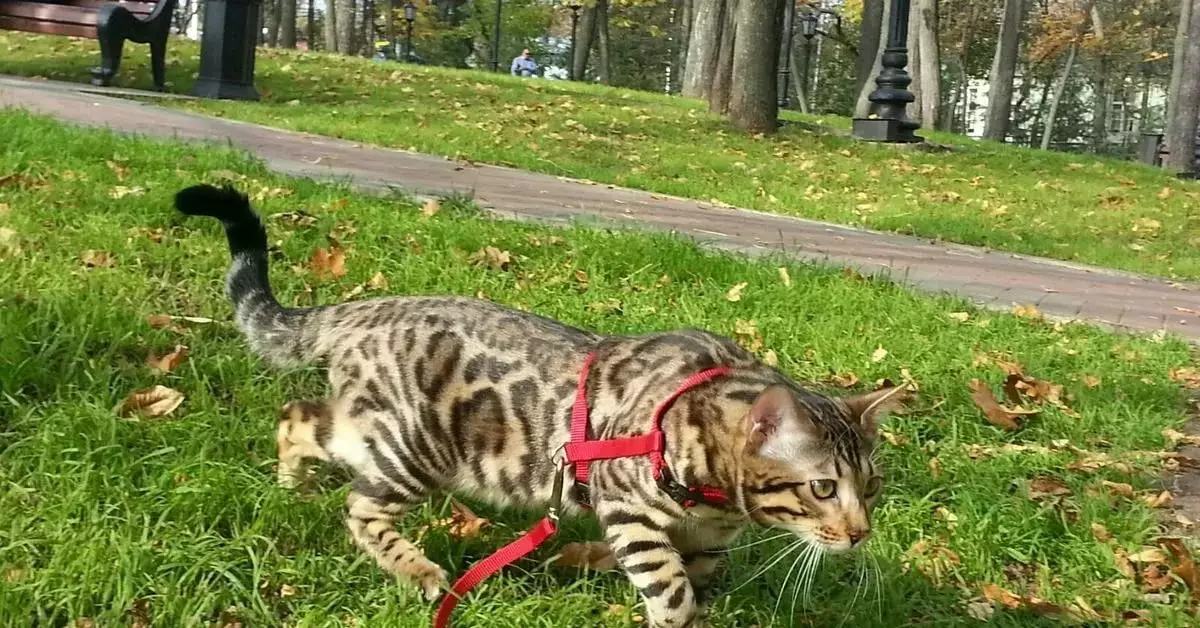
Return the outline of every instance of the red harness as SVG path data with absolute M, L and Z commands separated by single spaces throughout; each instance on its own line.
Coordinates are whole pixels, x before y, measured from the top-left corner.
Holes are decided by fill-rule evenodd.
M 662 419 L 668 409 L 684 393 L 732 370 L 728 367 L 711 368 L 694 374 L 683 381 L 654 411 L 651 431 L 643 435 L 603 440 L 587 440 L 589 422 L 586 382 L 595 353 L 587 355 L 582 367 L 572 411 L 571 440 L 565 447 L 565 464 L 574 465 L 576 485 L 581 495 L 586 495 L 590 461 L 649 455 L 654 477 L 660 488 L 686 509 L 701 503 L 724 507 L 730 500 L 721 488 L 713 486 L 687 486 L 677 482 L 664 460 L 665 434 L 662 430 Z M 474 587 L 507 565 L 530 553 L 555 534 L 563 488 L 563 473 L 556 472 L 548 515 L 526 533 L 470 568 L 453 586 L 449 593 L 443 597 L 434 619 L 433 628 L 446 628 L 456 605 Z

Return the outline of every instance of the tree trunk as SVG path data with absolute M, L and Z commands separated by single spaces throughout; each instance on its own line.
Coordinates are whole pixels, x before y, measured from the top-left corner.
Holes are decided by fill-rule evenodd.
M 725 9 L 725 0 L 693 0 L 694 15 L 688 42 L 687 58 L 681 88 L 681 94 L 686 97 L 708 99 L 710 96 L 719 56 Z
M 856 93 L 862 94 L 865 89 L 868 93 L 874 89 L 874 79 L 878 72 L 880 50 L 886 45 L 887 29 L 886 24 L 891 4 L 886 0 L 863 0 L 861 34 L 855 64 Z
M 278 0 L 279 4 L 279 12 L 280 16 L 277 43 L 281 47 L 294 49 L 296 45 L 297 0 Z
M 730 120 L 734 126 L 750 133 L 773 133 L 777 130 L 778 104 L 778 65 L 782 18 L 786 0 L 740 0 L 736 14 L 737 36 L 734 43 L 733 70 L 729 108 Z
M 1020 40 L 1020 29 L 1023 16 L 1024 0 L 1004 0 L 1004 11 L 990 76 L 988 104 L 983 138 L 1003 142 L 1006 138 L 1011 115 L 1013 86 Z
M 356 20 L 356 0 L 327 0 L 327 2 L 336 4 L 336 14 L 337 52 L 348 56 L 354 53 L 354 35 Z
M 375 7 L 374 0 L 361 0 L 360 9 L 362 16 L 361 33 L 358 43 L 358 52 L 364 56 L 371 57 L 374 55 L 374 41 Z
M 1068 55 L 1061 74 L 1056 82 L 1044 123 L 1040 147 L 1043 150 L 1049 150 L 1059 107 L 1076 59 L 1078 46 L 1074 43 L 1069 46 Z
M 308 0 L 306 9 L 307 13 L 306 17 L 305 36 L 307 49 L 311 51 L 317 48 L 315 40 L 315 0 Z
M 1164 167 L 1178 172 L 1191 172 L 1195 170 L 1195 154 L 1197 126 L 1200 119 L 1200 0 L 1183 0 L 1192 2 L 1186 37 L 1187 41 L 1184 52 L 1180 61 L 1183 67 L 1173 111 L 1174 116 L 1170 123 L 1166 139 L 1168 154 L 1164 160 Z
M 596 29 L 596 6 L 583 8 L 578 26 L 576 42 L 574 53 L 572 75 L 575 80 L 582 81 L 586 80 L 586 72 Z
M 337 5 L 334 0 L 325 0 L 325 10 L 323 24 L 324 47 L 326 52 L 338 52 Z
M 802 36 L 793 38 L 792 46 L 789 56 L 790 70 L 792 78 L 791 84 L 792 96 L 799 107 L 801 112 L 807 114 L 811 112 L 811 106 L 808 95 L 810 91 L 807 84 L 810 60 L 811 40 Z
M 729 104 L 733 70 L 734 48 L 736 41 L 736 32 L 737 26 L 735 18 L 737 6 L 741 0 L 727 0 L 726 9 L 722 27 L 718 59 L 709 96 L 709 108 L 711 112 L 721 114 L 727 113 Z
M 266 0 L 262 6 L 262 10 L 266 12 L 266 45 L 273 47 L 278 46 L 281 21 L 281 6 L 282 0 Z
M 910 2 L 907 36 L 908 57 L 906 68 L 909 74 L 911 82 L 908 88 L 915 98 L 909 106 L 914 118 L 919 118 L 923 102 L 922 83 L 921 50 L 919 46 L 919 40 L 921 16 L 919 0 Z
M 1180 14 L 1174 43 L 1170 81 L 1168 91 L 1166 117 L 1164 119 L 1164 126 L 1170 126 L 1173 119 L 1174 107 L 1183 71 L 1183 61 L 1187 44 L 1187 36 L 1192 10 L 1192 0 L 1180 0 Z
M 891 2 L 883 2 L 882 12 L 876 29 L 868 32 L 867 16 L 864 12 L 863 42 L 859 49 L 859 59 L 861 63 L 863 50 L 869 47 L 873 49 L 871 64 L 867 73 L 867 80 L 861 83 L 859 92 L 854 112 L 854 117 L 861 118 L 867 117 L 870 105 L 869 96 L 877 87 L 875 80 L 882 68 L 881 61 L 882 55 L 885 48 L 889 27 Z M 873 41 L 874 46 L 867 46 Z
M 668 87 L 670 93 L 680 93 L 687 64 L 687 58 L 692 21 L 693 0 L 676 0 L 675 26 L 676 44 L 672 61 L 671 81 Z
M 611 84 L 611 76 L 609 36 L 609 0 L 598 0 L 597 5 L 596 25 L 597 33 L 596 37 L 598 58 L 599 58 L 597 72 L 600 82 L 606 85 Z
M 1101 51 L 1097 58 L 1097 65 L 1093 89 L 1092 136 L 1093 152 L 1102 153 L 1108 144 L 1107 121 L 1112 99 L 1111 88 L 1107 80 L 1110 64 L 1101 47 Z M 1102 41 L 1105 37 L 1105 31 L 1098 6 L 1093 2 L 1087 10 L 1090 15 L 1093 28 L 1093 35 L 1097 41 Z
M 938 30 L 939 26 L 938 0 L 919 0 L 920 10 L 920 24 L 918 42 L 921 84 L 920 88 L 923 98 L 918 110 L 923 128 L 933 129 L 938 125 L 941 102 L 941 67 Z

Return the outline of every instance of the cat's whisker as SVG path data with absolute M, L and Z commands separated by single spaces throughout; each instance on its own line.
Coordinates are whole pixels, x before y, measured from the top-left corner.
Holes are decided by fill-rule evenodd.
M 727 548 L 721 551 L 725 553 L 729 553 L 767 543 L 792 536 L 794 535 L 789 532 L 784 532 L 779 534 L 775 535 L 738 546 Z
M 780 588 L 780 592 L 777 597 L 777 601 L 772 613 L 772 620 L 773 622 L 779 608 L 779 605 L 783 598 L 783 593 L 787 590 L 787 585 L 797 567 L 813 550 L 811 544 L 798 554 L 790 567 Z
M 789 556 L 793 552 L 798 549 L 804 544 L 804 540 L 797 540 L 775 554 L 767 561 L 765 565 L 739 585 L 733 589 L 729 591 L 726 595 L 732 594 L 749 584 L 753 582 L 761 575 Z

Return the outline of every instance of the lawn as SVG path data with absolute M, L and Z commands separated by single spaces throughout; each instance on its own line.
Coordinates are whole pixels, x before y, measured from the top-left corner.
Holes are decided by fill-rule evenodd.
M 953 151 L 928 152 L 859 143 L 844 136 L 847 119 L 787 116 L 794 123 L 772 138 L 748 137 L 731 130 L 699 102 L 653 94 L 564 82 L 522 80 L 487 73 L 412 66 L 327 55 L 259 49 L 256 79 L 264 98 L 258 103 L 195 101 L 176 105 L 210 114 L 479 162 L 503 164 L 525 169 L 767 211 L 1176 278 L 1200 279 L 1200 187 L 1136 164 L 1092 157 L 1013 148 L 935 133 L 929 135 Z M 82 81 L 98 56 L 96 42 L 0 32 L 0 47 L 10 51 L 0 59 L 0 72 Z M 168 78 L 174 91 L 189 92 L 199 63 L 196 44 L 176 39 L 168 47 Z M 130 48 L 118 82 L 142 88 L 149 87 L 148 54 L 140 47 Z
M 773 541 L 735 551 L 714 610 L 714 626 L 825 626 L 972 625 L 988 614 L 1000 626 L 1056 625 L 1063 619 L 1140 619 L 1158 626 L 1192 626 L 1186 588 L 1168 578 L 1146 579 L 1128 558 L 1150 560 L 1170 517 L 1146 502 L 1164 465 L 1165 430 L 1182 424 L 1189 348 L 1175 339 L 1116 336 L 1079 324 L 1058 324 L 977 310 L 957 300 L 919 296 L 890 283 L 804 266 L 714 254 L 667 236 L 498 222 L 451 198 L 431 217 L 409 199 L 361 196 L 343 188 L 274 176 L 261 164 L 226 150 L 132 139 L 68 128 L 23 113 L 0 112 L 7 139 L 0 152 L 0 475 L 0 625 L 66 625 L 85 616 L 99 625 L 427 625 L 431 609 L 353 549 L 341 522 L 345 488 L 331 472 L 314 495 L 299 495 L 276 486 L 272 475 L 275 413 L 283 401 L 322 395 L 323 380 L 318 370 L 272 371 L 248 354 L 221 289 L 228 254 L 216 223 L 175 216 L 169 203 L 176 189 L 202 180 L 233 179 L 256 199 L 277 245 L 272 277 L 285 304 L 311 304 L 382 294 L 475 294 L 582 326 L 619 334 L 694 325 L 735 336 L 802 381 L 835 394 L 865 389 L 881 378 L 912 377 L 921 393 L 905 414 L 889 419 L 880 452 L 888 480 L 867 553 L 825 562 L 810 593 L 795 601 L 787 563 L 753 576 L 783 544 Z M 633 591 L 619 574 L 579 574 L 543 564 L 566 542 L 598 538 L 594 523 L 580 519 L 539 554 L 482 587 L 459 611 L 460 626 L 632 626 L 641 609 Z M 539 515 L 473 507 L 492 522 L 478 536 L 456 540 L 443 523 L 449 506 L 437 501 L 401 523 L 452 574 L 509 540 Z M 1048 403 L 1017 432 L 990 426 L 972 405 L 968 383 L 977 377 L 998 391 L 1008 361 L 1019 361 L 1028 375 L 1063 386 L 1060 407 Z M 181 391 L 186 399 L 170 416 L 151 419 L 119 418 L 114 409 L 130 392 L 157 385 Z M 309 262 L 334 236 L 346 254 L 345 277 L 317 276 Z M 166 352 L 186 344 L 188 357 L 164 375 L 146 367 L 147 355 Z M 487 246 L 509 253 L 512 262 L 501 270 L 471 255 Z

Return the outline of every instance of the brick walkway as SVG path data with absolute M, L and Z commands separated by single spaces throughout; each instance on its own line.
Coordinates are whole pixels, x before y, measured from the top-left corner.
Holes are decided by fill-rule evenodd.
M 933 243 L 918 238 L 871 232 L 800 219 L 765 214 L 608 186 L 591 184 L 501 167 L 462 164 L 440 158 L 170 110 L 117 98 L 73 84 L 0 77 L 0 107 L 15 106 L 51 115 L 68 122 L 154 136 L 232 144 L 256 154 L 274 169 L 287 175 L 348 180 L 362 189 L 373 191 L 395 188 L 426 195 L 466 194 L 500 215 L 520 219 L 563 221 L 580 218 L 677 232 L 713 246 L 750 254 L 780 252 L 802 259 L 852 267 L 865 274 L 886 273 L 894 279 L 926 291 L 955 293 L 990 308 L 1009 309 L 1015 304 L 1034 304 L 1049 316 L 1091 320 L 1114 328 L 1141 331 L 1168 330 L 1200 343 L 1200 284 L 1185 284 L 1056 261 L 989 251 L 972 247 Z

